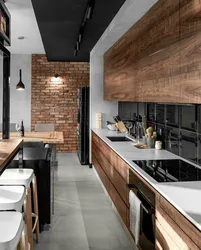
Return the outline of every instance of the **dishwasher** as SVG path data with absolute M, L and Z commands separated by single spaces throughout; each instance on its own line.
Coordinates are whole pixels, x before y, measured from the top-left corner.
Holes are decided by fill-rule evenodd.
M 155 193 L 147 186 L 135 175 L 135 181 L 133 186 L 133 184 L 129 185 L 129 189 L 134 193 L 139 200 L 140 202 L 140 206 L 139 237 L 138 243 L 137 245 L 143 250 L 155 250 Z M 131 203 L 130 206 L 130 220 L 132 215 Z M 130 230 L 132 233 L 132 229 L 130 224 Z

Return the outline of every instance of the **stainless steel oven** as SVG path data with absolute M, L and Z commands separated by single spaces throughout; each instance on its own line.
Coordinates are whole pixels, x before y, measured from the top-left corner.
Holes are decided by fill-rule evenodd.
M 135 184 L 130 184 L 129 187 L 131 189 L 141 202 L 141 208 L 140 206 L 141 211 L 140 222 L 140 233 L 138 246 L 143 250 L 155 250 L 155 193 L 145 184 L 141 181 L 139 177 L 137 177 L 132 171 L 132 183 L 134 183 Z

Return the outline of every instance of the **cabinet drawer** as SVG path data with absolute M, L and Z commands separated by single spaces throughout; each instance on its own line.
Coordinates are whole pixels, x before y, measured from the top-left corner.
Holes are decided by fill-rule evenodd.
M 97 135 L 96 136 L 94 132 L 92 132 L 92 143 L 95 143 L 98 148 L 99 148 L 100 139 Z
M 129 181 L 129 169 L 130 169 L 129 165 L 125 162 L 123 161 L 125 160 L 121 159 L 121 157 L 117 156 L 116 162 L 114 166 L 117 171 L 126 182 L 127 184 Z
M 173 220 L 175 224 L 177 224 L 180 229 L 191 239 L 192 239 L 195 244 L 201 249 L 201 232 L 190 222 L 172 205 L 159 194 L 157 194 L 156 207 L 165 211 L 168 216 Z
M 110 192 L 110 181 L 107 176 L 103 170 L 95 157 L 95 156 L 93 153 L 92 159 L 92 163 L 94 166 L 102 182 L 108 193 Z
M 157 203 L 156 205 L 156 219 L 165 230 L 167 233 L 180 248 L 180 250 L 189 250 L 193 249 L 195 250 L 199 250 L 198 246 L 196 245 L 195 244 L 184 232 L 169 216 Z
M 114 167 L 113 169 L 113 175 L 111 179 L 114 186 L 120 195 L 122 199 L 123 199 L 127 206 L 129 206 L 129 200 L 128 198 L 129 190 L 127 186 L 127 184 L 115 169 Z
M 116 164 L 117 158 L 117 154 L 106 144 L 101 140 L 100 141 L 100 150 L 104 155 L 105 157 L 110 163 L 111 164 L 114 166 Z
M 107 175 L 109 179 L 111 179 L 113 174 L 113 168 L 112 166 L 105 157 L 102 152 L 98 151 L 98 159 L 99 163 Z
M 155 235 L 156 239 L 155 244 L 156 250 L 181 250 L 175 243 L 172 239 L 163 228 L 157 220 L 156 221 L 156 228 Z
M 127 218 L 128 212 L 128 208 L 116 190 L 112 184 L 110 186 L 110 191 L 109 193 L 112 200 L 116 208 L 120 215 L 126 226 L 128 226 Z

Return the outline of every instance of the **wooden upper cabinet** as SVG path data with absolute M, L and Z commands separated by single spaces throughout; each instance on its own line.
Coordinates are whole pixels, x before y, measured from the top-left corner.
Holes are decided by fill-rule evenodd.
M 104 58 L 104 74 L 105 86 L 104 93 L 105 100 L 114 101 L 156 102 L 189 103 L 197 103 L 201 102 L 201 76 L 200 72 L 201 60 L 200 54 L 201 38 L 201 2 L 197 0 L 159 0 L 146 14 L 143 18 L 136 23 L 116 44 L 105 53 Z

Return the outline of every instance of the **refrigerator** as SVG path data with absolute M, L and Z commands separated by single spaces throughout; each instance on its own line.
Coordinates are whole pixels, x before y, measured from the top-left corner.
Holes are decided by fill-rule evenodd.
M 78 90 L 78 123 L 77 127 L 78 141 L 78 157 L 82 165 L 89 165 L 89 109 L 90 111 L 89 104 L 89 87 L 83 87 Z

